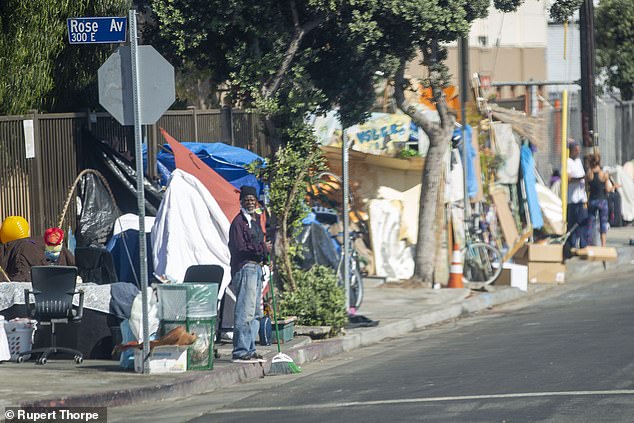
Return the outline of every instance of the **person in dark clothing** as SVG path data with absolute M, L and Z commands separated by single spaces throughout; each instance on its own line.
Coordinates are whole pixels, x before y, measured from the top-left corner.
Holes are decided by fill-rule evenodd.
M 257 200 L 255 187 L 243 186 L 240 193 L 241 210 L 231 223 L 229 234 L 229 242 L 228 246 L 231 254 L 232 289 L 236 294 L 236 301 L 234 313 L 233 349 L 232 356 L 233 362 L 253 362 L 264 361 L 261 355 L 256 352 L 255 342 L 259 329 L 259 323 L 258 318 L 262 316 L 260 301 L 262 294 L 262 282 L 263 278 L 262 265 L 266 256 L 271 249 L 270 241 L 266 243 L 260 221 L 260 216 L 257 212 L 259 204 Z
M 53 261 L 46 255 L 45 250 L 46 246 L 44 240 L 40 237 L 29 237 L 15 240 L 2 245 L 0 249 L 0 266 L 5 270 L 11 281 L 24 282 L 31 282 L 31 276 L 30 271 L 32 266 L 48 265 L 52 264 L 74 266 L 75 262 L 74 257 L 67 248 L 61 248 L 57 260 Z
M 612 191 L 616 188 L 609 182 L 609 175 L 602 170 L 599 153 L 590 155 L 588 159 L 589 167 L 586 176 L 589 187 L 589 203 L 590 225 L 594 226 L 593 219 L 597 212 L 599 213 L 601 246 L 605 248 L 607 240 L 608 222 L 609 218 L 608 207 L 607 193 Z M 594 229 L 591 226 L 590 230 Z

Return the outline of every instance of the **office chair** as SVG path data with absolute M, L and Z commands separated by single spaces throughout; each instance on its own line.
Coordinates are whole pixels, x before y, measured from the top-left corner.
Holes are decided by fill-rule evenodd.
M 213 283 L 218 284 L 218 288 L 220 288 L 224 274 L 224 269 L 219 265 L 206 264 L 202 265 L 192 265 L 187 268 L 183 282 L 190 283 Z M 222 319 L 224 308 L 224 302 L 225 296 L 223 295 L 219 305 L 217 319 L 217 324 L 215 340 L 215 345 L 219 345 L 221 341 Z M 214 347 L 214 355 L 216 359 L 220 357 L 217 347 Z
M 28 317 L 36 319 L 40 325 L 51 325 L 51 347 L 39 348 L 19 353 L 16 361 L 24 363 L 24 356 L 36 353 L 41 353 L 36 363 L 41 365 L 46 364 L 48 356 L 52 354 L 63 353 L 73 355 L 74 362 L 80 365 L 83 361 L 83 354 L 78 350 L 56 346 L 56 324 L 62 323 L 79 322 L 83 315 L 83 309 L 84 291 L 75 292 L 78 269 L 72 266 L 33 266 L 31 270 L 32 290 L 25 289 L 24 294 Z M 79 294 L 79 306 L 75 307 L 72 302 L 75 295 Z M 31 294 L 35 300 L 34 304 L 30 302 Z

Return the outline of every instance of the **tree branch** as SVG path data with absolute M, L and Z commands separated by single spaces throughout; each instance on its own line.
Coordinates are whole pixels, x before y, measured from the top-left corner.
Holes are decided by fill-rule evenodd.
M 404 76 L 406 62 L 403 58 L 395 75 L 394 94 L 397 106 L 414 121 L 417 125 L 421 127 L 426 134 L 431 135 L 436 129 L 436 125 L 427 118 L 405 99 L 404 90 L 405 84 L 410 85 L 409 81 L 406 80 Z
M 294 0 L 290 0 L 290 5 L 293 18 L 294 33 L 288 47 L 281 65 L 274 77 L 265 83 L 262 89 L 262 96 L 265 98 L 270 98 L 276 93 L 280 86 L 282 81 L 298 51 L 302 40 L 305 35 L 314 29 L 326 20 L 327 15 L 322 14 L 300 27 L 297 9 Z
M 430 84 L 432 88 L 432 95 L 436 104 L 436 108 L 439 114 L 440 122 L 441 127 L 445 128 L 449 126 L 453 126 L 454 121 L 449 115 L 445 95 L 442 86 L 442 76 L 438 68 L 437 68 L 439 64 L 437 55 L 438 43 L 434 40 L 429 52 L 425 50 L 423 52 L 424 60 L 430 71 Z

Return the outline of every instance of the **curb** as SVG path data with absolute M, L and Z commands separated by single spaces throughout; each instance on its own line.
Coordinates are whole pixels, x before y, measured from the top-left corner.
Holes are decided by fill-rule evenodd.
M 285 351 L 298 365 L 323 359 L 409 333 L 433 325 L 473 314 L 496 306 L 539 294 L 550 289 L 545 288 L 532 292 L 524 292 L 516 288 L 506 288 L 491 292 L 485 292 L 467 298 L 460 303 L 429 313 L 423 313 L 407 318 L 333 339 L 310 343 Z M 155 401 L 209 392 L 225 387 L 264 377 L 270 367 L 270 362 L 259 365 L 239 365 L 204 373 L 193 373 L 189 376 L 163 383 L 127 389 L 122 389 L 83 395 L 24 402 L 19 407 L 53 407 L 57 406 L 74 407 L 86 406 L 109 407 L 129 405 L 140 402 Z M 604 266 L 603 262 L 594 262 L 572 259 L 574 266 L 570 266 L 566 276 L 568 280 L 613 268 L 634 262 L 634 248 L 618 247 L 619 259 Z

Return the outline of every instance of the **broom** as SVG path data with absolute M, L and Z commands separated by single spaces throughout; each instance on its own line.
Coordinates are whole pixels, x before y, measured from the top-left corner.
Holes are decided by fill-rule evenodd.
M 296 364 L 294 362 L 292 358 L 282 352 L 280 347 L 281 341 L 277 321 L 277 308 L 274 290 L 274 281 L 271 279 L 270 287 L 273 301 L 273 308 L 278 354 L 273 357 L 271 366 L 268 375 L 296 374 L 301 372 L 301 368 Z

